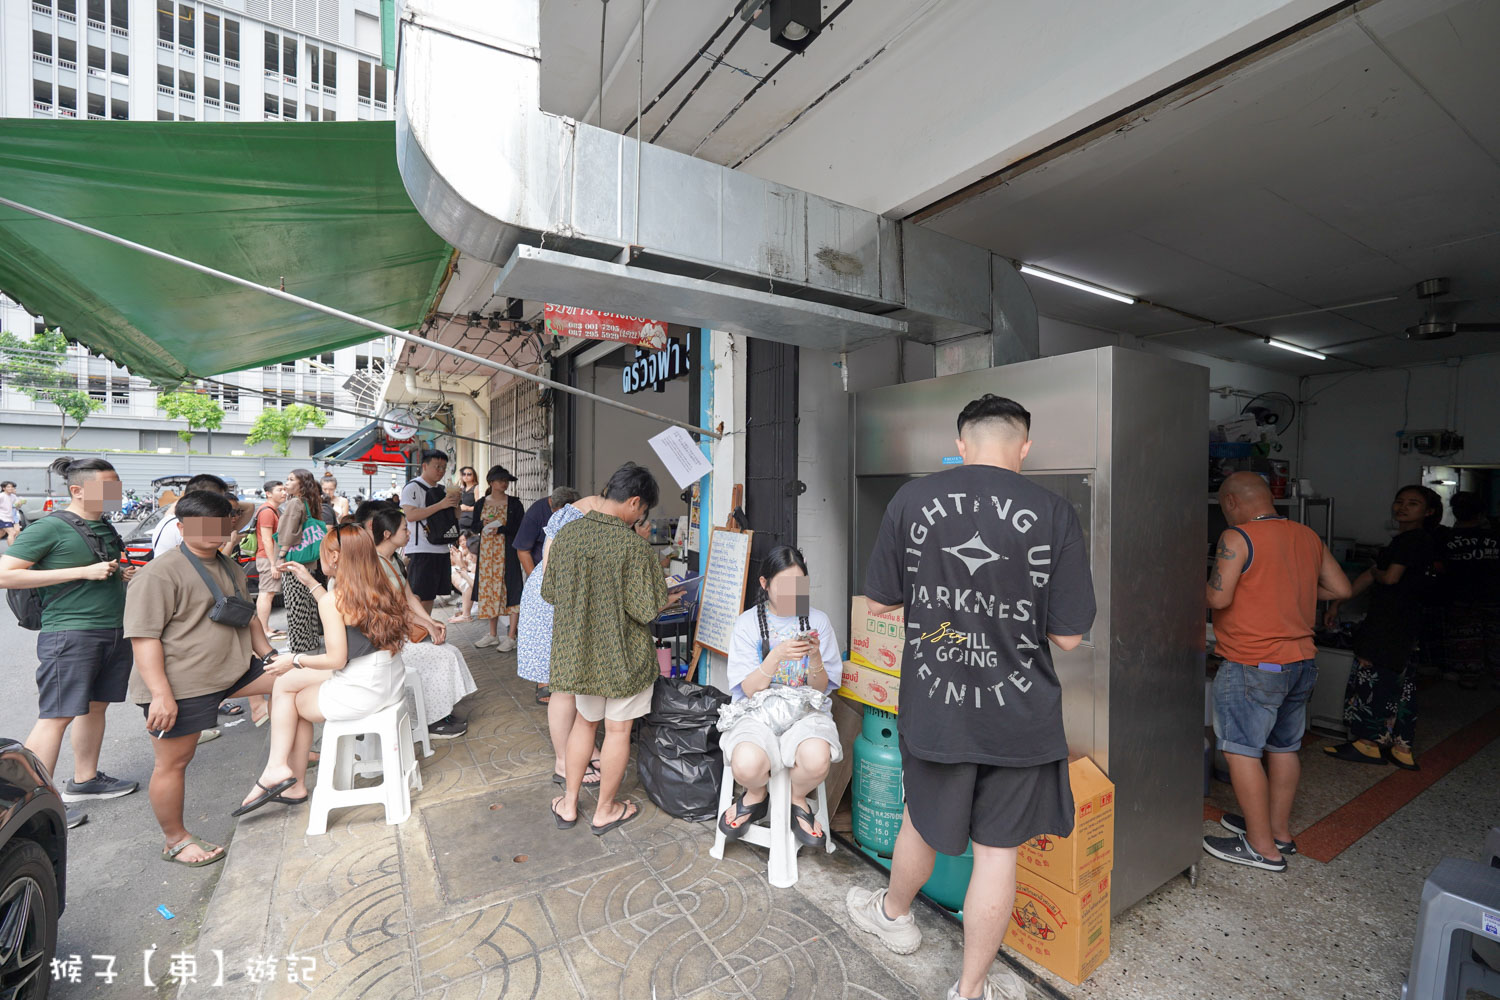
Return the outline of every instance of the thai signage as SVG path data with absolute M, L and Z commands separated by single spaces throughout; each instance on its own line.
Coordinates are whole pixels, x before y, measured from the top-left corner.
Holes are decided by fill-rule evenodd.
M 686 375 L 689 370 L 688 349 L 681 340 L 673 339 L 664 350 L 650 352 L 637 348 L 634 361 L 626 365 L 622 371 L 622 385 L 624 393 L 631 394 L 649 389 L 663 392 L 668 381 Z
M 667 345 L 667 324 L 652 320 L 562 305 L 546 304 L 544 308 L 545 329 L 548 334 L 586 339 L 621 342 L 658 350 Z

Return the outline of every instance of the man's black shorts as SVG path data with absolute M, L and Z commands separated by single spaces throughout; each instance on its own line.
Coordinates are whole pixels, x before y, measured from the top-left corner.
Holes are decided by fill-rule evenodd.
M 120 627 L 43 632 L 38 635 L 36 647 L 39 664 L 36 673 L 39 701 L 39 719 L 70 718 L 89 714 L 91 702 L 124 702 L 133 663 L 133 646 Z
M 162 739 L 193 735 L 214 727 L 218 717 L 218 707 L 225 699 L 253 682 L 264 674 L 262 662 L 258 657 L 252 660 L 250 668 L 228 688 L 222 691 L 177 700 L 177 717 L 173 728 L 162 734 Z M 144 714 L 149 715 L 150 703 L 140 704 Z M 156 731 L 148 729 L 148 733 L 154 737 L 158 735 Z
M 970 763 L 938 763 L 914 757 L 902 739 L 900 744 L 906 805 L 911 821 L 926 843 L 941 853 L 952 856 L 963 855 L 971 839 L 977 844 L 1002 848 L 1018 847 L 1037 835 L 1068 836 L 1073 831 L 1074 809 L 1066 759 L 1029 767 L 1009 767 Z
M 407 556 L 408 581 L 414 593 L 419 600 L 428 601 L 453 592 L 451 577 L 451 563 L 449 555 L 445 553 L 417 553 Z

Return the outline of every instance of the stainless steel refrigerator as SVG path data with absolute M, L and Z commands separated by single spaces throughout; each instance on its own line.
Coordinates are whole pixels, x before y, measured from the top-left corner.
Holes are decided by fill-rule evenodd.
M 1204 562 L 1208 371 L 1201 367 L 1139 351 L 1106 348 L 858 392 L 853 400 L 852 464 L 851 593 L 863 593 L 866 565 L 885 507 L 902 483 L 956 463 L 956 417 L 966 402 L 988 392 L 1016 399 L 1032 413 L 1032 448 L 1021 471 L 1074 504 L 1087 537 L 1099 611 L 1093 629 L 1076 651 L 1052 651 L 1063 689 L 1064 724 L 1071 752 L 1087 754 L 1117 786 L 1112 911 L 1118 913 L 1197 862 L 1202 853 Z

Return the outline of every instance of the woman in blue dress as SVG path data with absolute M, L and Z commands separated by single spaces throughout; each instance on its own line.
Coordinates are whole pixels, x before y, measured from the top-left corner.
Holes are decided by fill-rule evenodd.
M 550 680 L 550 662 L 554 615 L 553 606 L 541 597 L 541 588 L 552 541 L 562 528 L 594 508 L 598 497 L 587 496 L 565 505 L 552 514 L 544 530 L 545 543 L 541 560 L 525 582 L 520 605 L 517 645 L 518 676 L 536 684 L 548 684 Z M 552 691 L 546 702 L 550 737 L 555 752 L 554 783 L 563 784 L 565 779 L 565 752 L 570 732 L 576 718 L 574 695 Z M 584 785 L 593 785 L 599 782 L 598 762 L 596 757 L 590 764 L 584 779 Z

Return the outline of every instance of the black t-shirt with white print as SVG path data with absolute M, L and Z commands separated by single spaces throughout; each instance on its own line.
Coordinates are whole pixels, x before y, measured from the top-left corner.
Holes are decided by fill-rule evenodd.
M 906 620 L 898 726 L 908 750 L 921 759 L 1020 767 L 1066 759 L 1068 750 L 1062 722 L 1061 692 L 1046 635 L 1081 635 L 1092 626 L 1096 609 L 1086 546 L 1076 513 L 1068 502 L 1016 472 L 978 464 L 943 471 L 903 485 L 887 508 L 867 573 L 866 595 L 880 604 L 904 605 Z

